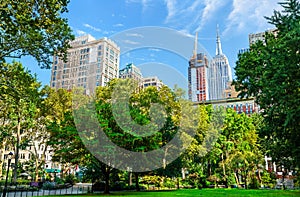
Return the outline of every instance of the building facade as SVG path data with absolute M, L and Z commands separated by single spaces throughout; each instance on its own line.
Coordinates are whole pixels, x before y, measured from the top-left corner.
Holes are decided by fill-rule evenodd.
M 228 60 L 228 59 L 225 54 L 223 54 L 222 50 L 218 27 L 217 29 L 216 50 L 216 54 L 213 58 L 210 64 L 209 68 L 209 72 L 208 76 L 209 80 L 209 100 L 214 100 L 223 99 L 225 98 L 224 93 L 225 90 L 228 89 L 228 83 L 232 81 L 232 77 L 231 70 Z
M 214 108 L 218 108 L 221 107 L 226 108 L 224 109 L 230 108 L 234 110 L 238 113 L 244 113 L 248 115 L 250 115 L 254 113 L 259 113 L 260 109 L 258 105 L 255 103 L 255 99 L 253 98 L 242 99 L 238 98 L 225 98 L 227 99 L 215 100 L 209 100 L 201 102 L 197 102 L 193 104 L 196 105 L 203 104 L 207 105 L 211 104 Z
M 143 81 L 143 77 L 141 72 L 139 68 L 137 67 L 132 63 L 129 64 L 124 67 L 126 68 L 121 69 L 119 72 L 119 78 L 126 79 L 126 78 L 130 78 L 136 80 L 140 85 Z
M 197 38 L 198 36 L 196 32 L 195 43 L 193 56 L 191 57 L 189 61 L 188 74 L 188 94 L 189 98 L 192 102 L 196 102 L 203 101 L 207 100 L 209 96 L 208 93 L 208 85 L 207 74 L 209 63 L 207 56 L 203 53 L 198 53 L 197 50 Z
M 118 78 L 119 74 L 119 70 L 120 48 L 112 41 L 106 38 L 104 38 L 97 40 L 90 35 L 87 35 L 76 38 L 71 44 L 71 47 L 68 51 L 68 55 L 67 62 L 65 62 L 56 56 L 54 56 L 52 69 L 50 86 L 57 89 L 60 88 L 68 89 L 72 89 L 72 87 L 83 87 L 86 94 L 93 94 L 97 86 L 105 86 L 110 80 L 114 78 Z
M 259 41 L 263 41 L 261 42 L 265 43 L 265 38 L 266 32 L 273 34 L 276 36 L 278 31 L 277 29 L 269 29 L 271 30 L 267 30 L 264 32 L 255 33 L 249 34 L 249 46 L 250 46 L 256 42 Z
M 146 88 L 150 86 L 157 87 L 155 88 L 159 89 L 164 85 L 162 81 L 156 76 L 152 76 L 154 77 L 147 77 L 143 78 L 142 83 L 142 88 Z

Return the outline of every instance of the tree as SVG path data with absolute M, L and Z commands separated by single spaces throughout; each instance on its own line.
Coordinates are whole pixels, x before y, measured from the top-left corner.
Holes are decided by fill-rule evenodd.
M 245 182 L 245 186 L 247 187 L 248 181 L 250 176 L 254 177 L 256 171 L 261 163 L 263 158 L 262 154 L 259 149 L 259 145 L 257 141 L 258 137 L 257 131 L 251 117 L 249 117 L 243 113 L 238 115 L 233 109 L 228 109 L 227 111 L 223 129 L 220 138 L 220 144 L 222 144 L 223 150 L 221 154 L 221 159 L 220 164 L 223 170 L 223 176 L 227 185 L 228 179 L 226 178 L 232 174 L 233 172 L 236 179 L 236 183 L 239 184 L 238 175 L 239 173 Z
M 298 144 L 300 140 L 300 136 L 298 131 L 300 126 L 300 99 L 300 84 L 298 79 L 300 79 L 300 53 L 299 49 L 300 43 L 300 2 L 297 0 L 286 0 L 279 4 L 283 7 L 283 11 L 274 11 L 273 16 L 266 18 L 270 24 L 274 24 L 277 29 L 275 35 L 266 33 L 265 42 L 260 41 L 250 46 L 249 51 L 239 55 L 235 70 L 236 70 L 236 79 L 233 83 L 237 91 L 241 91 L 240 96 L 255 96 L 257 102 L 263 110 L 262 111 L 264 118 L 264 126 L 260 134 L 261 138 L 265 138 L 268 143 L 268 153 L 274 161 L 281 165 L 282 164 L 289 168 L 292 166 L 296 167 L 300 167 L 300 148 Z
M 11 64 L 2 63 L 0 67 L 0 83 L 1 101 L 2 106 L 6 109 L 8 114 L 2 118 L 2 125 L 1 130 L 4 131 L 1 135 L 1 138 L 9 137 L 10 139 L 5 139 L 5 145 L 13 147 L 15 155 L 14 182 L 16 182 L 18 169 L 19 155 L 19 150 L 26 147 L 27 143 L 27 135 L 29 130 L 33 128 L 34 124 L 34 119 L 36 118 L 36 114 L 38 110 L 37 104 L 40 102 L 40 94 L 39 89 L 41 85 L 34 76 L 19 63 L 15 62 Z
M 21 58 L 22 56 L 29 55 L 35 58 L 42 68 L 50 68 L 52 62 L 50 58 L 55 54 L 66 60 L 67 54 L 67 49 L 70 47 L 69 42 L 74 39 L 71 28 L 67 25 L 67 19 L 61 17 L 64 13 L 68 12 L 67 5 L 70 0 L 22 0 L 18 1 L 10 0 L 0 0 L 0 18 L 1 22 L 0 27 L 0 63 L 4 61 L 7 58 Z

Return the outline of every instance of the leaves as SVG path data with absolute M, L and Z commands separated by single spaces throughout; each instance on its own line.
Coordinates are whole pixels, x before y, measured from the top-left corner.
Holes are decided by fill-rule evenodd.
M 263 110 L 264 123 L 260 133 L 261 137 L 268 140 L 268 152 L 277 163 L 289 157 L 293 159 L 295 166 L 300 166 L 300 150 L 298 143 L 300 139 L 299 130 L 300 124 L 299 120 L 300 116 L 300 100 L 298 99 L 300 95 L 300 83 L 298 79 L 300 79 L 300 55 L 299 51 L 300 41 L 300 3 L 296 0 L 286 0 L 281 3 L 283 11 L 275 11 L 272 17 L 266 17 L 268 22 L 275 25 L 277 29 L 274 35 L 266 33 L 265 39 L 265 43 L 258 42 L 250 46 L 250 50 L 243 54 L 239 55 L 236 68 L 236 74 L 237 78 L 234 83 L 237 90 L 241 92 L 241 96 L 255 96 L 257 102 Z M 293 151 L 283 151 L 282 148 Z
M 0 62 L 4 62 L 6 58 L 19 58 L 23 56 L 29 55 L 34 57 L 42 68 L 50 68 L 52 62 L 51 59 L 54 53 L 65 60 L 67 55 L 67 49 L 70 47 L 69 42 L 74 39 L 74 37 L 70 28 L 67 23 L 67 19 L 61 17 L 63 13 L 68 11 L 66 7 L 70 0 L 23 0 L 19 1 L 7 0 L 1 0 L 0 3 L 0 35 L 1 39 L 0 46 Z

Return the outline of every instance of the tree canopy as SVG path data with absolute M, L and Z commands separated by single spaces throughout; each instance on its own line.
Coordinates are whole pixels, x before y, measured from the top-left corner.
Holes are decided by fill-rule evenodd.
M 286 160 L 293 161 L 294 166 L 300 166 L 300 149 L 299 145 L 300 137 L 299 131 L 300 123 L 299 121 L 300 117 L 300 81 L 300 53 L 299 49 L 300 43 L 300 2 L 297 0 L 286 0 L 279 4 L 283 7 L 283 11 L 274 11 L 273 16 L 266 18 L 270 24 L 275 25 L 276 29 L 275 33 L 271 34 L 266 32 L 265 41 L 259 41 L 250 46 L 250 50 L 239 55 L 235 70 L 236 70 L 236 79 L 234 82 L 237 91 L 241 91 L 240 95 L 245 97 L 248 96 L 255 96 L 264 116 L 265 123 L 260 136 L 267 141 L 269 154 L 273 159 L 279 163 Z
M 22 0 L 18 1 L 8 0 L 0 0 L 0 18 L 1 22 L 0 27 L 0 62 L 4 62 L 6 58 L 20 58 L 23 56 L 29 55 L 35 58 L 38 62 L 41 68 L 49 68 L 52 62 L 50 58 L 55 54 L 65 59 L 67 54 L 67 49 L 70 47 L 69 42 L 74 39 L 71 28 L 68 26 L 66 18 L 62 18 L 62 15 L 68 11 L 67 6 L 70 0 Z

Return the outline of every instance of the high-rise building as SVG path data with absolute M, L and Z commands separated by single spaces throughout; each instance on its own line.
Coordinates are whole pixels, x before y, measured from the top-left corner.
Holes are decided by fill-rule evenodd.
M 68 50 L 68 54 L 67 63 L 55 56 L 54 55 L 52 70 L 50 86 L 54 88 L 59 88 L 72 89 L 72 87 L 83 87 L 87 94 L 92 94 L 97 86 L 105 86 L 110 80 L 114 78 L 118 78 L 119 70 L 120 48 L 112 41 L 110 39 L 104 38 L 97 40 L 90 35 L 87 35 L 76 38 L 71 44 L 71 48 Z
M 191 57 L 189 61 L 188 74 L 188 93 L 189 99 L 193 102 L 195 102 L 204 101 L 208 99 L 208 90 L 207 73 L 209 62 L 207 56 L 203 53 L 198 53 L 197 50 L 197 41 L 198 33 L 196 33 L 195 39 L 193 56 Z
M 218 27 L 217 26 L 217 31 L 216 50 L 216 54 L 213 58 L 210 64 L 209 71 L 209 100 L 214 100 L 221 99 L 225 98 L 224 92 L 228 87 L 228 83 L 233 80 L 232 79 L 231 69 L 227 58 L 225 54 L 223 54 L 221 44 Z
M 264 32 L 255 33 L 249 34 L 249 46 L 250 46 L 256 42 L 260 40 L 261 41 L 264 43 L 265 43 L 265 38 L 266 32 L 273 34 L 276 36 L 277 35 L 278 29 L 269 29 L 271 30 L 267 30 Z
M 152 76 L 154 77 L 147 77 L 143 78 L 143 81 L 142 88 L 147 88 L 145 87 L 153 86 L 157 88 L 158 89 L 159 89 L 164 85 L 162 81 L 156 76 Z
M 141 84 L 143 80 L 143 77 L 141 72 L 139 68 L 137 67 L 132 63 L 125 65 L 125 68 L 121 69 L 119 72 L 119 78 L 125 79 L 127 78 L 131 78 L 137 81 L 139 85 L 140 84 Z

